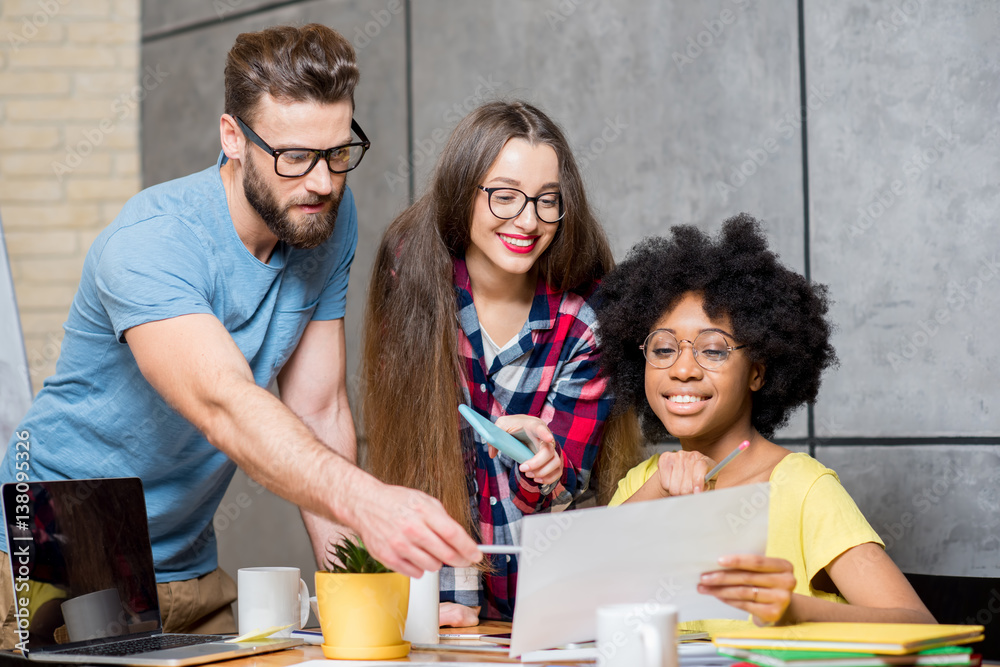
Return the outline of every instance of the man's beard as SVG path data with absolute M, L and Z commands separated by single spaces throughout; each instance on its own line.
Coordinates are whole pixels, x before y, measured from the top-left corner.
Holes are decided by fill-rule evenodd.
M 330 237 L 334 229 L 339 207 L 343 194 L 343 188 L 324 197 L 312 196 L 290 200 L 283 209 L 273 192 L 269 190 L 251 160 L 245 160 L 243 184 L 244 194 L 247 200 L 264 221 L 269 230 L 280 240 L 294 248 L 309 249 L 319 246 Z M 297 223 L 293 221 L 289 213 L 291 207 L 297 205 L 317 205 L 328 201 L 332 203 L 326 212 L 311 214 L 304 214 L 304 218 Z M 326 168 L 326 163 L 320 162 L 314 168 Z

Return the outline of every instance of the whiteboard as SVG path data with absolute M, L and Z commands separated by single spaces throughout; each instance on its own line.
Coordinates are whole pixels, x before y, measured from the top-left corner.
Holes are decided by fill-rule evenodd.
M 32 391 L 26 356 L 2 225 L 0 219 L 0 450 L 8 442 L 16 426 L 27 411 L 32 399 Z

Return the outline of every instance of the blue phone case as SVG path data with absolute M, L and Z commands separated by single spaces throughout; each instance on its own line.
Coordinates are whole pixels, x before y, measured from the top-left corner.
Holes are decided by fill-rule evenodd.
M 479 434 L 482 438 L 501 452 L 509 456 L 519 463 L 524 463 L 534 456 L 533 452 L 524 444 L 489 420 L 478 413 L 467 405 L 458 405 L 459 412 Z

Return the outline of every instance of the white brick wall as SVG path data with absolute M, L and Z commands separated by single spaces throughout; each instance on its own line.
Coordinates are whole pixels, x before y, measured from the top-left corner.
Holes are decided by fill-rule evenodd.
M 140 0 L 0 0 L 0 203 L 34 390 L 54 371 L 65 319 L 77 285 L 85 254 L 96 234 L 114 218 L 123 203 L 140 188 L 139 157 L 139 99 L 141 90 L 139 64 Z

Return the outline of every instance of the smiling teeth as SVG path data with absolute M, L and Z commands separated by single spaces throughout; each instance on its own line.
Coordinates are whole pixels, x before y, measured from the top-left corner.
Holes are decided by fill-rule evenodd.
M 507 243 L 514 246 L 521 247 L 529 247 L 534 244 L 534 239 L 521 239 L 515 238 L 500 234 L 501 239 Z
M 705 398 L 696 396 L 686 395 L 675 395 L 668 398 L 669 402 L 680 403 L 693 403 L 702 401 L 706 400 Z

